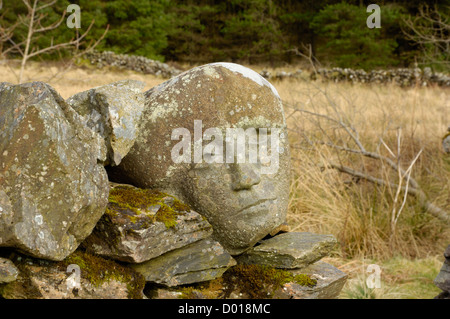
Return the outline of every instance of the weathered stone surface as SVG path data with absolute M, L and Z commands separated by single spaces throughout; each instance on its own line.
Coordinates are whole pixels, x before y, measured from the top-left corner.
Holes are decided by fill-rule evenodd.
M 444 291 L 449 291 L 450 293 L 450 261 L 446 260 L 443 265 L 437 277 L 435 278 L 434 282 L 438 287 Z
M 444 291 L 450 292 L 450 260 L 448 257 L 444 262 L 442 267 L 439 273 L 435 279 L 434 280 L 434 284 L 439 288 Z
M 287 283 L 282 288 L 275 292 L 273 298 L 276 299 L 334 299 L 338 297 L 348 277 L 348 275 L 331 265 L 322 261 L 320 261 L 305 268 L 296 270 L 289 270 L 295 274 L 298 273 L 310 275 L 310 277 L 317 280 L 317 283 L 315 287 L 302 286 L 295 283 Z
M 446 259 L 450 259 L 450 246 L 449 244 L 444 252 L 444 256 Z
M 118 167 L 107 169 L 111 180 L 135 185 L 144 188 L 155 188 L 176 196 L 208 219 L 214 230 L 214 237 L 233 255 L 241 253 L 253 245 L 285 221 L 289 194 L 290 158 L 285 117 L 281 100 L 275 88 L 257 73 L 240 65 L 229 63 L 214 63 L 192 69 L 146 92 L 146 103 L 139 125 L 139 134 L 134 145 Z M 259 161 L 253 163 L 246 158 L 242 163 L 231 155 L 236 155 L 236 135 L 229 135 L 230 139 L 225 139 L 230 128 L 255 132 L 259 133 L 260 138 L 255 144 L 259 145 Z M 211 144 L 205 142 L 214 130 L 214 145 L 219 145 L 221 136 L 223 150 L 234 152 L 228 157 L 220 159 L 220 146 L 209 154 L 206 150 Z M 267 130 L 270 159 L 261 155 L 263 135 Z M 188 145 L 180 150 L 180 143 Z M 200 125 L 200 132 L 194 129 Z M 248 154 L 251 147 L 245 147 Z M 211 129 L 206 135 L 206 129 Z
M 136 126 L 141 115 L 144 105 L 144 95 L 141 91 L 144 87 L 146 83 L 136 80 L 124 80 L 94 88 L 74 95 L 67 99 L 67 103 L 73 107 L 83 118 L 87 126 L 101 135 L 104 139 L 108 149 L 107 160 L 105 164 L 118 165 L 122 159 L 128 152 L 134 143 L 138 133 Z
M 110 200 L 107 211 L 97 224 L 92 234 L 84 241 L 83 245 L 88 251 L 117 260 L 135 263 L 140 263 L 191 243 L 211 236 L 213 230 L 210 224 L 200 215 L 170 195 L 151 190 L 138 189 L 129 185 L 115 185 L 110 192 Z
M 235 264 L 235 260 L 227 253 L 219 243 L 210 239 L 203 239 L 182 248 L 172 251 L 143 263 L 139 264 L 131 264 L 130 266 L 143 275 L 147 281 L 165 285 L 170 287 L 175 286 L 210 280 L 221 276 L 227 269 Z
M 442 142 L 443 149 L 445 153 L 449 154 L 450 152 L 450 127 L 449 125 L 447 134 L 443 137 Z
M 93 256 L 85 258 L 86 254 L 76 253 L 68 257 L 67 261 L 57 262 L 35 259 L 24 256 L 15 256 L 14 262 L 21 272 L 16 280 L 7 284 L 0 285 L 0 296 L 7 299 L 131 299 L 139 299 L 144 298 L 143 291 L 145 282 L 141 275 L 130 269 L 108 260 L 104 260 L 99 257 Z
M 259 245 L 255 246 L 236 258 L 238 263 L 247 264 L 254 264 L 265 265 L 278 268 L 285 268 L 289 269 L 305 267 L 315 262 L 328 255 L 337 243 L 336 239 L 331 235 L 324 235 L 305 232 L 286 232 L 278 235 L 269 239 L 261 241 Z
M 347 279 L 347 275 L 331 265 L 320 261 L 310 266 L 302 269 L 291 270 L 277 269 L 272 267 L 255 265 L 239 265 L 232 267 L 224 273 L 222 277 L 207 282 L 190 285 L 185 285 L 181 287 L 153 287 L 146 291 L 148 297 L 156 299 L 171 299 L 175 298 L 188 299 L 333 299 L 338 297 Z
M 19 272 L 17 268 L 15 266 L 9 259 L 1 258 L 0 259 L 0 284 L 5 283 L 11 282 L 17 279 Z
M 106 172 L 99 162 L 105 159 L 106 151 L 102 138 L 84 126 L 79 115 L 49 86 L 41 82 L 33 82 L 19 85 L 1 85 L 0 94 L 0 246 L 15 247 L 33 256 L 55 260 L 61 260 L 76 249 L 81 241 L 89 235 L 106 208 L 109 188 Z

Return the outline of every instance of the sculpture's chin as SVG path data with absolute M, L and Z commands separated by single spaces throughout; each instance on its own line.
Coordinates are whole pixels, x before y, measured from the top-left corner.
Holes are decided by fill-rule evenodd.
M 243 209 L 226 222 L 215 228 L 222 230 L 214 234 L 216 238 L 227 250 L 230 254 L 235 255 L 240 254 L 269 234 L 271 231 L 285 222 L 285 211 L 283 214 L 283 207 L 278 205 L 278 200 L 266 200 L 262 202 Z

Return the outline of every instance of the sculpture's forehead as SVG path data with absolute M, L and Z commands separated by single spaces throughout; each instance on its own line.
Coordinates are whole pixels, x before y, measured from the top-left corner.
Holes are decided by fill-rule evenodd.
M 146 117 L 150 120 L 151 125 L 164 126 L 175 124 L 179 127 L 189 127 L 193 120 L 202 120 L 205 127 L 284 127 L 285 121 L 281 101 L 275 88 L 266 80 L 255 72 L 243 66 L 231 63 L 214 63 L 192 69 L 154 88 L 146 93 L 147 103 Z
M 244 67 L 228 63 L 216 63 L 197 67 L 179 75 L 146 92 L 146 100 L 138 128 L 139 134 L 129 156 L 137 158 L 140 164 L 147 173 L 147 176 L 136 176 L 153 187 L 159 183 L 170 183 L 170 177 L 181 169 L 185 169 L 186 165 L 182 163 L 176 164 L 172 159 L 172 152 L 180 140 L 179 128 L 185 129 L 182 134 L 189 130 L 189 139 L 193 142 L 189 145 L 194 146 L 193 141 L 201 137 L 205 130 L 211 128 L 217 128 L 226 133 L 227 128 L 281 128 L 285 133 L 286 125 L 282 103 L 274 87 L 258 74 Z M 280 143 L 285 143 L 286 139 L 281 139 Z M 199 133 L 199 123 L 201 122 Z

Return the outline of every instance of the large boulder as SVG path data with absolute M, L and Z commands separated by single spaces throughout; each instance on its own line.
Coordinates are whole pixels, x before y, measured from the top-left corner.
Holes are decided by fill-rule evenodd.
M 109 188 L 106 171 L 101 163 L 106 157 L 106 149 L 103 141 L 99 135 L 85 127 L 81 118 L 49 85 L 41 82 L 34 82 L 18 85 L 0 84 L 0 246 L 14 247 L 33 256 L 54 260 L 61 260 L 75 250 L 78 246 L 91 232 L 97 222 L 103 214 L 107 205 Z
M 87 126 L 99 134 L 104 138 L 108 151 L 106 164 L 114 165 L 118 165 L 122 159 L 128 152 L 134 143 L 138 133 L 136 126 L 141 115 L 144 105 L 144 95 L 141 91 L 146 83 L 135 80 L 123 80 L 98 87 L 82 92 L 76 94 L 67 99 L 67 103 L 73 107 L 83 118 Z
M 189 70 L 146 92 L 146 104 L 139 123 L 139 134 L 134 145 L 119 166 L 107 170 L 111 180 L 135 185 L 142 188 L 155 188 L 175 196 L 207 218 L 214 230 L 214 237 L 233 255 L 240 254 L 285 222 L 288 202 L 290 175 L 289 148 L 285 118 L 281 100 L 275 88 L 266 80 L 254 71 L 234 63 L 213 63 Z
M 136 188 L 130 185 L 119 185 L 112 186 L 110 191 L 109 202 L 106 212 L 97 224 L 92 233 L 83 243 L 87 251 L 116 260 L 135 263 L 140 263 L 159 256 L 167 252 L 208 237 L 212 234 L 212 227 L 203 217 L 172 196 L 155 190 L 148 190 Z

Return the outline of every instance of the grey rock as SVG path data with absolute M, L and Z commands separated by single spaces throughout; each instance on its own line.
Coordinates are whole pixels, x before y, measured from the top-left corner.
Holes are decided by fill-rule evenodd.
M 83 242 L 83 246 L 90 252 L 116 260 L 134 263 L 140 263 L 159 256 L 165 253 L 210 236 L 213 231 L 211 226 L 204 217 L 186 207 L 184 211 L 176 205 L 179 201 L 166 194 L 151 190 L 144 190 L 130 186 L 117 184 L 110 190 L 113 195 L 114 191 L 125 192 L 130 197 L 141 197 L 144 202 L 145 194 L 152 194 L 154 202 L 149 202 L 144 206 L 131 208 L 129 202 L 121 206 L 114 202 L 110 202 L 106 213 L 102 217 L 89 237 Z M 173 216 L 166 223 L 156 219 L 158 213 L 163 209 L 172 211 Z M 173 200 L 168 200 L 169 196 Z
M 449 244 L 444 252 L 444 257 L 448 259 L 450 259 L 450 246 Z
M 442 144 L 444 152 L 448 154 L 450 154 L 450 127 L 448 127 L 448 131 L 447 133 L 442 140 Z
M 122 159 L 128 152 L 134 143 L 138 133 L 136 126 L 141 115 L 144 105 L 144 96 L 141 91 L 145 85 L 143 82 L 134 80 L 124 80 L 94 88 L 74 95 L 67 99 L 67 103 L 73 107 L 83 118 L 87 126 L 99 134 L 104 138 L 108 151 L 106 164 L 114 165 L 118 165 Z
M 315 281 L 315 285 L 303 285 L 295 281 L 289 282 L 280 286 L 275 284 L 268 278 L 260 277 L 262 278 L 255 277 L 255 273 L 242 272 L 239 278 L 239 271 L 235 274 L 227 272 L 219 279 L 204 283 L 201 286 L 189 285 L 181 287 L 152 287 L 147 291 L 149 298 L 162 299 L 182 298 L 197 299 L 251 299 L 255 298 L 262 299 L 268 298 L 273 299 L 337 299 L 348 277 L 345 273 L 325 262 L 320 261 L 302 269 L 281 270 L 284 272 L 289 273 L 293 276 L 306 275 Z M 286 276 L 283 274 L 278 272 L 278 276 Z M 246 285 L 247 280 L 253 284 Z M 270 271 L 269 267 L 266 271 Z
M 444 291 L 450 292 L 450 260 L 446 259 L 444 262 L 442 267 L 436 278 L 434 280 L 434 284 L 439 288 Z
M 106 208 L 109 188 L 106 171 L 98 161 L 105 161 L 106 149 L 100 136 L 84 126 L 82 119 L 50 86 L 40 81 L 18 85 L 3 85 L 0 94 L 0 205 L 2 209 L 0 216 L 0 246 L 14 247 L 33 256 L 55 260 L 61 260 L 75 250 L 81 242 L 89 235 Z
M 335 247 L 337 242 L 333 235 L 324 235 L 305 232 L 287 232 L 276 236 L 266 240 L 261 241 L 259 245 L 255 246 L 236 258 L 238 263 L 247 264 L 256 264 L 269 266 L 277 268 L 284 268 L 289 269 L 305 267 L 315 262 L 328 255 Z
M 277 227 L 285 222 L 288 202 L 290 175 L 290 154 L 285 118 L 281 100 L 275 88 L 256 72 L 234 63 L 215 63 L 198 67 L 181 74 L 146 92 L 146 105 L 139 124 L 139 134 L 134 145 L 119 166 L 107 170 L 111 181 L 127 183 L 143 188 L 159 189 L 177 197 L 208 219 L 214 230 L 214 237 L 233 255 L 242 253 Z M 271 158 L 263 165 L 259 162 L 252 163 L 248 159 L 242 163 L 230 156 L 231 164 L 223 158 L 214 163 L 205 160 L 207 156 L 198 151 L 198 143 L 193 141 L 197 133 L 193 129 L 200 121 L 204 129 L 214 128 L 220 144 L 220 135 L 224 146 L 231 149 L 234 135 L 228 134 L 230 139 L 226 142 L 226 136 L 230 129 L 245 130 L 262 133 L 266 129 L 270 130 Z M 183 152 L 173 152 L 184 141 L 189 144 Z M 183 141 L 179 142 L 179 135 L 175 130 L 184 128 Z M 203 157 L 198 163 L 194 163 L 195 152 Z M 187 153 L 193 148 L 192 157 Z
M 3 283 L 8 283 L 16 280 L 19 273 L 19 271 L 15 266 L 9 259 L 1 258 L 0 259 L 0 284 Z
M 294 274 L 304 274 L 308 275 L 313 279 L 317 280 L 317 283 L 315 287 L 302 286 L 296 283 L 288 283 L 274 293 L 273 298 L 276 299 L 334 299 L 338 297 L 348 277 L 348 275 L 331 265 L 322 261 L 319 261 L 303 269 L 293 270 L 289 270 Z
M 131 264 L 130 266 L 143 275 L 147 281 L 165 285 L 169 287 L 211 280 L 219 277 L 230 267 L 236 264 L 235 260 L 230 256 L 218 242 L 210 239 L 203 239 L 182 248 L 172 251 L 143 263 L 139 264 Z
M 450 292 L 444 291 L 442 292 L 437 296 L 432 299 L 449 299 L 450 301 Z
M 19 255 L 15 257 L 14 262 L 19 269 L 20 273 L 15 281 L 0 285 L 0 296 L 6 299 L 132 299 L 140 299 L 144 298 L 143 292 L 144 286 L 144 282 L 142 276 L 132 270 L 111 261 L 102 260 L 100 257 L 90 257 L 95 258 L 94 262 L 101 263 L 100 269 L 92 270 L 96 266 L 91 264 L 92 260 L 90 261 L 83 260 L 83 263 L 77 264 L 68 264 L 61 262 L 53 262 L 45 260 L 41 260 Z M 92 282 L 89 276 L 104 279 L 97 282 Z M 92 271 L 96 271 L 95 276 L 87 273 Z M 81 260 L 79 255 L 77 260 Z

